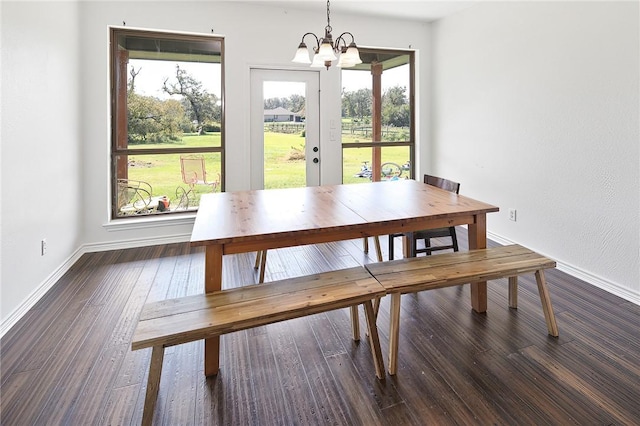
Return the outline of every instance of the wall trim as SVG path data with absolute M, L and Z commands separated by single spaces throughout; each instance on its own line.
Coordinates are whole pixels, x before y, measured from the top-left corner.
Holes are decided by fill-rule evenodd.
M 83 254 L 82 247 L 73 253 L 36 288 L 20 305 L 13 310 L 0 326 L 0 337 L 2 337 L 39 301 L 71 267 L 74 263 L 78 261 Z
M 623 287 L 616 283 L 605 279 L 568 263 L 556 260 L 557 265 L 557 269 L 565 273 L 622 298 L 637 305 L 640 305 L 640 292 L 635 292 Z M 487 231 L 487 238 L 502 245 L 517 244 L 518 243 L 497 234 Z M 553 257 L 541 252 L 540 254 L 553 258 Z
M 85 253 L 87 253 L 135 248 L 153 245 L 158 245 L 187 242 L 190 240 L 190 233 L 152 238 L 134 239 L 112 242 L 107 242 L 86 244 L 82 245 L 73 253 L 57 268 L 16 308 L 4 319 L 0 325 L 0 339 L 32 308 Z
M 190 240 L 190 233 L 152 238 L 136 239 L 108 242 L 84 244 L 71 254 L 68 259 L 47 277 L 30 296 L 7 317 L 0 325 L 0 337 L 4 336 L 55 284 L 83 254 L 87 253 L 143 247 L 151 245 L 159 245 L 186 242 Z M 640 306 L 640 293 L 631 291 L 603 278 L 590 273 L 565 262 L 557 261 L 557 270 L 559 270 Z M 517 243 L 497 234 L 487 231 L 487 238 L 502 245 L 515 244 Z

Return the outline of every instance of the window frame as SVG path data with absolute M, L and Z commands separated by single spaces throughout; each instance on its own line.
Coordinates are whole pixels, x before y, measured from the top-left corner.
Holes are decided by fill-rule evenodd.
M 341 143 L 341 150 L 352 148 L 370 148 L 372 151 L 376 148 L 394 147 L 405 146 L 409 146 L 410 176 L 411 180 L 415 178 L 415 161 L 416 135 L 415 90 L 415 58 L 416 60 L 415 50 L 391 49 L 387 48 L 359 47 L 360 53 L 378 53 L 384 55 L 388 55 L 409 56 L 409 94 L 410 118 L 409 141 L 383 142 L 384 141 L 361 142 L 345 142 Z M 344 175 L 342 179 L 344 182 Z
M 110 125 L 111 129 L 110 144 L 110 172 L 109 176 L 111 192 L 110 201 L 110 220 L 119 220 L 143 217 L 147 219 L 157 218 L 188 213 L 194 213 L 197 209 L 178 211 L 157 212 L 143 215 L 129 216 L 118 215 L 118 179 L 123 175 L 128 176 L 128 171 L 118 170 L 118 158 L 127 157 L 132 155 L 177 154 L 220 154 L 220 191 L 225 191 L 225 60 L 225 40 L 223 36 L 212 34 L 199 34 L 157 30 L 137 29 L 113 26 L 109 28 L 110 107 Z M 214 40 L 220 44 L 220 115 L 220 146 L 163 148 L 136 148 L 132 149 L 128 146 L 127 91 L 128 83 L 127 64 L 129 58 L 119 53 L 118 40 L 121 36 L 136 36 L 148 38 L 159 38 L 180 41 L 202 42 Z M 120 160 L 120 164 L 128 164 Z

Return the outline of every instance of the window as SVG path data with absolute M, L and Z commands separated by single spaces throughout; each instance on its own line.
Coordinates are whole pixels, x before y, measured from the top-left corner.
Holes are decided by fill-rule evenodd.
M 408 178 L 414 178 L 415 137 L 414 122 L 414 51 L 405 51 L 361 48 L 360 53 L 363 63 L 341 71 L 342 81 L 342 127 L 343 183 L 351 183 Z
M 196 211 L 203 193 L 224 190 L 224 39 L 218 36 L 182 34 L 111 28 L 111 96 L 112 116 L 111 183 L 112 187 L 111 214 L 113 219 Z

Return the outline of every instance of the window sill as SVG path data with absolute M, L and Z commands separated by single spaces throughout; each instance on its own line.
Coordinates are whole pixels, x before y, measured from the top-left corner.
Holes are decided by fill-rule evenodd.
M 193 225 L 196 217 L 196 212 L 189 214 L 159 216 L 151 216 L 132 219 L 121 219 L 111 220 L 102 226 L 108 231 L 120 231 L 136 229 L 156 228 L 159 227 L 186 225 Z

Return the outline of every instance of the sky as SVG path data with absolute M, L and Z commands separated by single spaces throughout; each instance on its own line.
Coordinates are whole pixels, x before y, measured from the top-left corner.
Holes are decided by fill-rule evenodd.
M 273 82 L 266 82 L 263 89 L 265 99 L 277 97 L 288 97 L 294 94 L 304 95 L 304 83 L 282 82 L 271 81 Z M 365 71 L 357 71 L 345 69 L 341 72 L 342 86 L 348 91 L 355 91 L 365 88 L 371 88 L 371 81 L 370 74 Z M 386 71 L 383 75 L 382 82 L 382 90 L 398 85 L 408 87 L 408 72 L 407 67 L 403 66 Z
M 136 93 L 148 96 L 153 96 L 163 99 L 170 97 L 161 90 L 165 79 L 169 77 L 169 82 L 176 82 L 175 76 L 176 72 L 176 62 L 172 61 L 144 60 L 130 59 L 129 66 L 140 72 L 136 77 Z M 206 91 L 221 96 L 220 80 L 220 67 L 205 63 L 185 62 L 180 62 L 181 69 L 185 69 L 189 74 L 202 83 Z
M 162 90 L 163 83 L 167 77 L 170 82 L 175 80 L 176 63 L 171 61 L 139 60 L 131 59 L 129 65 L 140 71 L 136 78 L 136 92 L 148 96 L 153 96 L 164 99 L 169 97 Z M 196 79 L 202 82 L 204 88 L 209 92 L 220 96 L 220 67 L 202 63 L 184 62 L 179 65 Z M 304 96 L 304 83 L 282 82 L 265 82 L 264 89 L 264 98 L 287 98 L 293 94 L 298 94 Z M 348 91 L 355 91 L 365 88 L 371 88 L 371 79 L 368 72 L 344 69 L 341 74 L 343 87 Z M 408 72 L 406 66 L 402 66 L 384 72 L 382 80 L 382 90 L 398 85 L 403 86 L 408 86 Z

